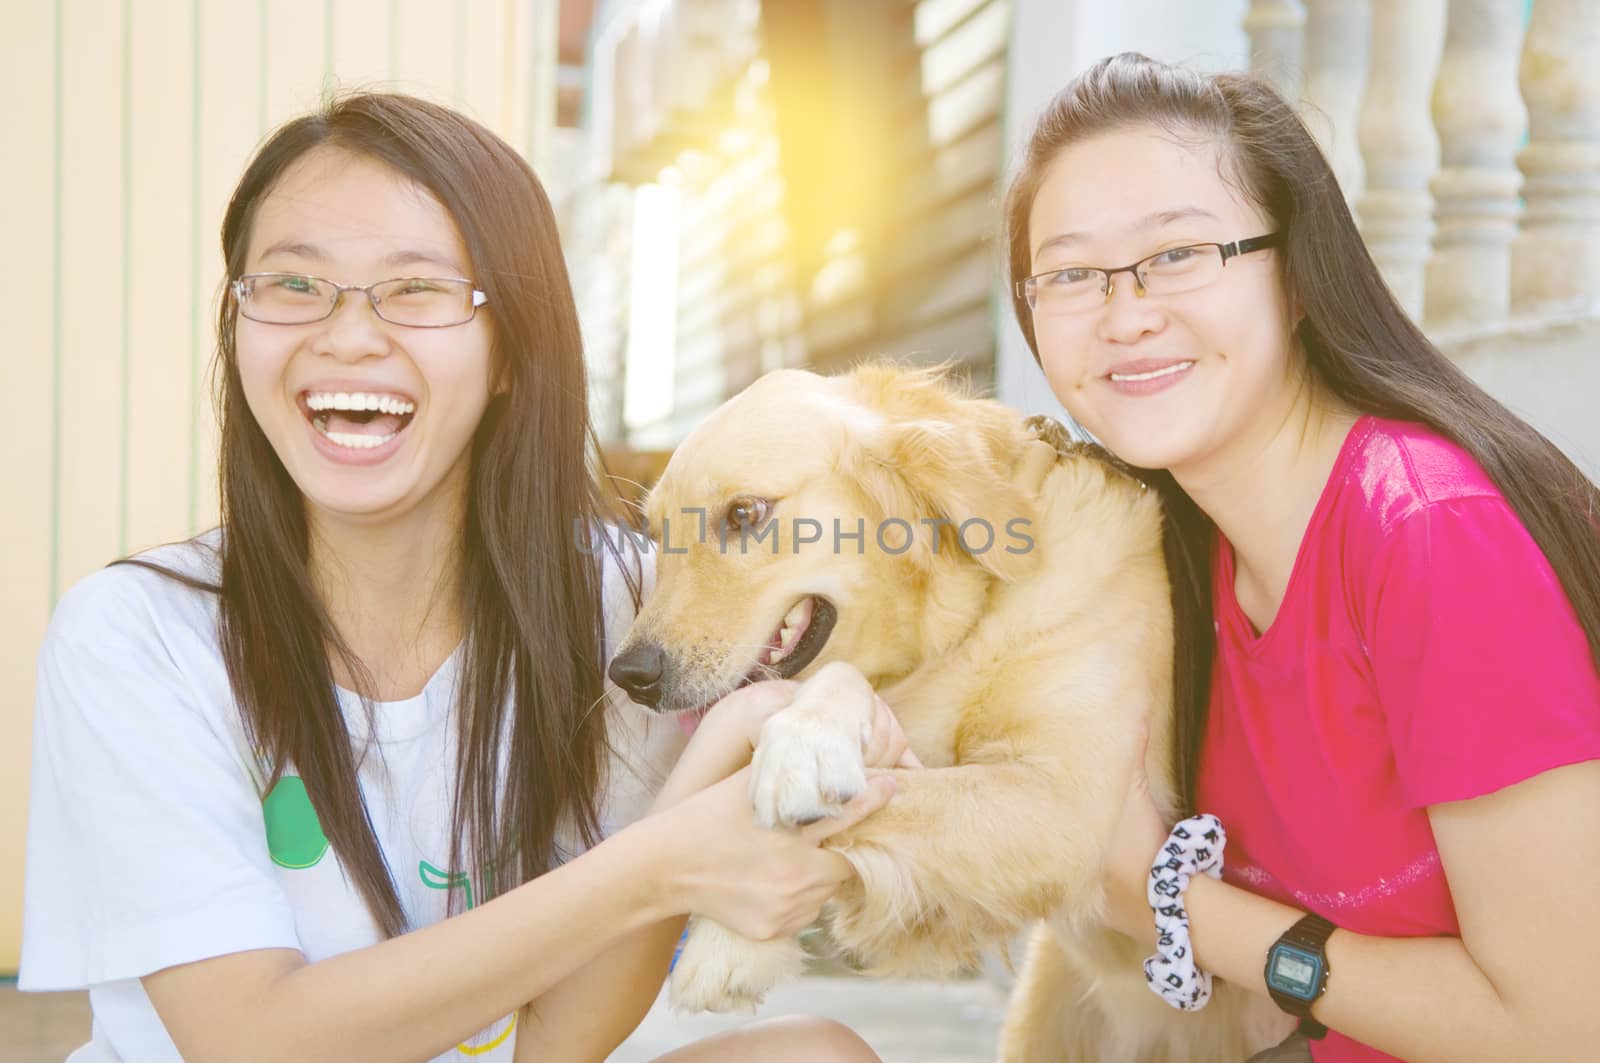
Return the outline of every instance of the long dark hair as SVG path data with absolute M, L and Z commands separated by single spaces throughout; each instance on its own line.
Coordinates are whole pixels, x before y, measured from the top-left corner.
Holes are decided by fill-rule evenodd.
M 545 871 L 555 857 L 557 826 L 573 829 L 585 845 L 598 837 L 598 796 L 608 743 L 602 700 L 602 617 L 598 553 L 573 530 L 593 527 L 605 511 L 595 481 L 598 451 L 590 424 L 579 326 L 552 209 L 535 173 L 509 145 L 479 124 L 446 108 L 396 93 L 343 96 L 277 130 L 253 156 L 228 205 L 220 235 L 229 279 L 243 273 L 255 211 L 287 167 L 315 148 L 330 147 L 380 161 L 428 191 L 444 205 L 462 234 L 478 285 L 488 296 L 494 376 L 506 389 L 492 399 L 472 439 L 466 520 L 460 534 L 460 607 L 467 626 L 457 702 L 458 749 L 450 868 L 473 868 L 473 897 L 483 901 Z M 222 513 L 220 588 L 162 568 L 162 572 L 220 595 L 219 641 L 248 734 L 269 764 L 268 790 L 290 765 L 301 776 L 323 830 L 386 936 L 405 931 L 405 917 L 357 785 L 358 756 L 337 701 L 329 654 L 338 653 L 370 714 L 372 680 L 333 626 L 308 574 L 308 527 L 303 498 L 246 404 L 235 352 L 236 302 L 225 296 L 219 311 L 216 385 L 221 437 L 219 472 Z M 636 603 L 637 573 L 622 565 Z
M 1031 272 L 1028 220 L 1044 171 L 1067 145 L 1118 128 L 1146 124 L 1179 135 L 1211 137 L 1220 147 L 1225 171 L 1287 236 L 1280 255 L 1285 285 L 1305 314 L 1293 333 L 1317 384 L 1357 411 L 1423 424 L 1471 453 L 1498 487 L 1550 562 L 1585 632 L 1598 669 L 1600 657 L 1600 491 L 1556 447 L 1482 390 L 1432 345 L 1396 302 L 1368 253 L 1329 165 L 1295 112 L 1266 83 L 1242 74 L 1203 75 L 1129 52 L 1101 60 L 1057 94 L 1039 119 L 1006 195 L 1003 219 L 1012 286 Z M 1209 698 L 1214 637 L 1210 571 L 1216 528 L 1168 472 L 1146 470 L 1166 503 L 1166 545 L 1174 612 L 1175 775 L 1186 807 L 1192 810 Z M 1028 305 L 1013 293 L 1014 313 L 1037 361 L 1039 352 Z

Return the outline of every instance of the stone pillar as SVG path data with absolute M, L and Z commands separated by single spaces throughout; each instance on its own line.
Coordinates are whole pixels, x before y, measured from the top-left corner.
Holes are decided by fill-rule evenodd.
M 1370 63 L 1359 119 L 1359 140 L 1366 172 L 1365 190 L 1358 200 L 1357 213 L 1362 233 L 1389 286 L 1406 312 L 1419 319 L 1423 304 L 1423 266 L 1429 251 L 1432 223 L 1428 182 L 1437 167 L 1439 146 L 1429 111 L 1430 93 L 1442 50 L 1445 0 L 1385 0 L 1374 5 L 1369 42 Z
M 1302 41 L 1306 18 L 1305 5 L 1299 0 L 1252 0 L 1242 26 L 1250 38 L 1250 71 L 1273 84 L 1291 104 L 1299 99 L 1302 74 Z
M 1516 159 L 1525 179 L 1523 227 L 1511 245 L 1512 307 L 1517 312 L 1567 312 L 1600 310 L 1600 0 L 1536 0 L 1521 55 L 1520 86 L 1528 110 L 1530 141 Z
M 1443 56 L 1433 92 L 1433 114 L 1441 145 L 1441 168 L 1432 183 L 1435 223 L 1434 252 L 1425 266 L 1425 319 L 1429 325 L 1491 325 L 1505 320 L 1510 300 L 1510 247 L 1514 234 L 1521 177 L 1513 162 L 1526 126 L 1526 114 L 1516 82 L 1522 31 L 1523 0 L 1449 0 Z
M 1364 82 L 1367 74 L 1371 0 L 1308 0 L 1304 45 L 1304 81 L 1300 113 L 1331 164 L 1347 200 L 1353 202 L 1361 194 L 1364 182 L 1364 169 L 1357 137 L 1358 119 Z

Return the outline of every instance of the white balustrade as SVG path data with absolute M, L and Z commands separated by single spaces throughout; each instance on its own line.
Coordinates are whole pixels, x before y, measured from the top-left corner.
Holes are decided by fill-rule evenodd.
M 1364 83 L 1367 74 L 1371 0 L 1308 0 L 1304 37 L 1304 78 L 1300 113 L 1331 165 L 1347 200 L 1354 201 L 1363 190 L 1364 168 L 1356 133 Z
M 1536 0 L 1521 54 L 1520 87 L 1529 118 L 1529 144 L 1516 158 L 1524 178 L 1525 211 L 1511 253 L 1512 308 L 1519 313 L 1600 311 L 1600 0 Z
M 1433 92 L 1432 112 L 1441 147 L 1440 169 L 1432 183 L 1435 223 L 1434 250 L 1426 265 L 1424 319 L 1431 325 L 1491 325 L 1503 321 L 1509 308 L 1511 244 L 1515 231 L 1521 176 L 1513 162 L 1528 121 L 1517 86 L 1523 15 L 1523 0 L 1449 0 L 1443 54 Z
M 1299 0 L 1252 0 L 1242 25 L 1250 38 L 1250 71 L 1271 83 L 1292 103 L 1299 98 L 1302 66 L 1302 39 L 1306 18 L 1305 5 Z
M 1369 40 L 1369 69 L 1358 121 L 1358 135 L 1366 171 L 1365 187 L 1356 204 L 1361 230 L 1370 251 L 1399 302 L 1415 319 L 1421 316 L 1423 301 L 1423 267 L 1430 248 L 1432 201 L 1427 185 L 1438 164 L 1439 141 L 1430 117 L 1429 98 L 1442 49 L 1445 8 L 1444 0 L 1383 0 L 1373 6 Z

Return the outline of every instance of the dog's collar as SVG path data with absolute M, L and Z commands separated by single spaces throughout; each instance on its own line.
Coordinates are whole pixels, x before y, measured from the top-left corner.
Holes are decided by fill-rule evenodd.
M 1059 421 L 1046 415 L 1033 415 L 1024 419 L 1024 426 L 1034 441 L 1049 448 L 1059 457 L 1086 457 L 1097 461 L 1136 483 L 1145 491 L 1152 487 L 1142 470 L 1120 459 L 1099 444 L 1074 438 Z M 1030 482 L 1025 481 L 1030 490 L 1036 491 L 1052 463 L 1046 462 L 1041 465 L 1038 446 L 1029 445 L 1014 467 L 1020 475 L 1034 477 Z M 1039 466 L 1035 477 L 1034 465 Z

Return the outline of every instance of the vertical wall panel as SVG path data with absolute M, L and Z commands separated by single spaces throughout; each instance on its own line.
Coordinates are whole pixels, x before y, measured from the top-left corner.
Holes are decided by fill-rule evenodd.
M 543 17 L 555 19 L 554 0 L 506 0 L 503 15 L 502 63 L 506 74 L 500 125 L 495 127 L 498 133 L 516 147 L 539 169 L 540 163 L 539 153 L 529 139 L 530 94 L 533 90 L 533 82 L 529 68 L 529 52 L 526 46 L 530 23 L 543 8 Z
M 123 106 L 125 48 L 121 2 L 65 2 L 64 54 L 62 290 L 60 296 L 64 308 L 60 362 L 64 391 L 59 426 L 61 443 L 59 472 L 60 514 L 57 545 L 61 590 L 86 572 L 115 557 L 121 548 L 123 401 L 124 227 Z
M 441 103 L 450 103 L 455 79 L 457 52 L 455 41 L 461 0 L 396 0 L 394 7 L 396 22 L 391 29 L 396 41 L 395 87 L 403 91 L 414 92 Z
M 466 97 L 468 41 L 472 7 L 464 0 L 455 0 L 455 11 L 451 33 L 451 84 L 450 101 L 453 106 L 460 107 L 464 105 Z M 491 12 L 491 7 L 484 5 L 478 8 L 479 19 Z
M 193 226 L 192 13 L 187 4 L 147 4 L 133 23 L 127 46 L 131 62 L 127 108 L 132 117 L 125 223 L 130 240 L 126 281 L 129 298 L 125 322 L 128 373 L 124 453 L 126 511 L 125 549 L 136 550 L 187 534 L 190 403 L 192 251 L 188 234 Z
M 393 5 L 390 0 L 337 0 L 332 9 L 333 62 L 336 85 L 343 90 L 373 89 L 385 87 L 390 77 L 390 26 Z
M 14 870 L 0 879 L 0 972 L 14 969 L 19 945 L 22 876 L 17 871 L 23 854 L 35 652 L 51 606 L 54 387 L 55 377 L 57 168 L 55 164 L 58 6 L 28 3 L 7 14 L 5 33 L 0 34 L 0 84 L 7 100 L 30 102 L 7 110 L 6 135 L 13 159 L 29 161 L 0 170 L 0 226 L 8 253 L 0 256 L 0 290 L 7 292 L 6 352 L 0 359 L 0 392 L 10 400 L 6 416 L 0 419 L 0 484 L 4 490 L 5 520 L 0 523 L 0 587 L 4 588 L 4 609 L 0 611 L 0 857 Z
M 189 454 L 187 460 L 187 526 L 190 532 L 202 527 L 202 513 L 215 513 L 214 474 L 202 471 L 202 454 L 210 451 L 203 445 L 210 416 L 204 376 L 213 345 L 209 338 L 207 289 L 205 284 L 207 243 L 203 227 L 205 111 L 203 93 L 203 37 L 205 18 L 202 0 L 190 0 L 190 53 L 186 61 L 191 89 L 189 163 L 191 192 L 188 223 L 189 269 L 189 362 L 187 372 Z
M 217 432 L 210 387 L 210 373 L 215 351 L 216 305 L 224 274 L 220 243 L 220 225 L 234 185 L 261 137 L 260 112 L 266 82 L 258 21 L 253 10 L 232 0 L 201 0 L 198 55 L 190 56 L 191 76 L 197 72 L 200 86 L 200 197 L 191 217 L 198 230 L 198 286 L 190 292 L 200 317 L 195 329 L 199 345 L 198 415 L 194 477 L 196 485 L 195 514 L 191 532 L 216 525 L 219 515 L 216 476 Z
M 504 90 L 508 60 L 503 38 L 505 33 L 507 0 L 497 2 L 470 4 L 468 18 L 465 25 L 462 110 L 492 128 L 505 128 L 508 102 Z
M 527 0 L 528 33 L 527 50 L 516 53 L 516 67 L 526 73 L 527 81 L 519 95 L 526 108 L 526 134 L 520 139 L 512 136 L 511 142 L 521 148 L 537 171 L 543 173 L 552 160 L 551 142 L 556 116 L 559 43 L 559 12 L 557 0 Z
M 326 58 L 324 43 L 327 22 L 321 10 L 305 5 L 282 4 L 267 0 L 263 27 L 265 31 L 265 88 L 267 124 L 270 128 L 297 114 L 313 109 L 320 102 Z

